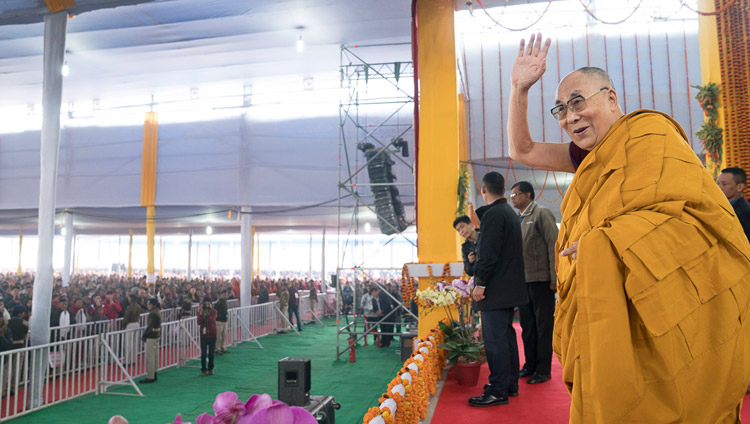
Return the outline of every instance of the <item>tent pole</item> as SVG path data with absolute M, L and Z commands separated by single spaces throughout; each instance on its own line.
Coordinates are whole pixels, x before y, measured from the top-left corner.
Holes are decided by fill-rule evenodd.
M 188 257 L 187 276 L 187 280 L 190 281 L 192 280 L 192 244 L 193 228 L 189 229 L 188 250 Z
M 72 271 L 72 259 L 73 225 L 73 216 L 71 212 L 66 212 L 64 218 L 65 237 L 64 252 L 64 261 L 62 275 L 62 284 L 64 288 L 68 286 Z
M 63 85 L 61 69 L 64 62 L 67 20 L 69 15 L 64 11 L 44 16 L 43 91 L 42 107 L 43 113 L 40 152 L 40 184 L 38 222 L 38 253 L 36 274 L 33 290 L 32 308 L 34 312 L 30 320 L 30 337 L 32 347 L 49 343 L 50 310 L 53 285 L 53 251 L 56 187 L 60 134 L 60 112 Z M 34 372 L 31 378 L 43 380 L 48 365 L 48 353 L 45 349 L 42 354 L 34 358 L 37 363 L 29 366 Z M 33 407 L 40 407 L 43 401 L 43 385 L 31 385 L 35 389 L 29 392 L 29 399 Z
M 243 307 L 251 305 L 252 293 L 252 263 L 253 251 L 252 228 L 252 208 L 244 205 L 241 209 L 241 254 L 240 305 Z

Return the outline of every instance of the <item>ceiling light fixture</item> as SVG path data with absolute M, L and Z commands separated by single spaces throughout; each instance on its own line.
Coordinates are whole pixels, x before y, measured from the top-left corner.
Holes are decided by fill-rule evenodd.
M 62 66 L 61 71 L 62 76 L 66 77 L 67 76 L 69 75 L 70 71 L 70 69 L 67 63 L 67 61 L 66 60 Z
M 211 235 L 213 232 L 213 230 L 211 226 L 207 226 L 206 229 L 206 233 L 207 235 Z
M 369 233 L 371 230 L 371 224 L 368 222 L 366 222 L 364 226 L 364 229 L 366 233 Z

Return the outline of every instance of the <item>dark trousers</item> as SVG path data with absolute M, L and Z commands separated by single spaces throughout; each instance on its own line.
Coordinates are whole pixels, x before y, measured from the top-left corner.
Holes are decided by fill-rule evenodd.
M 380 326 L 380 331 L 384 333 L 393 333 L 393 328 L 395 326 L 391 323 L 392 324 L 381 323 Z M 389 335 L 382 335 L 381 338 L 381 347 L 389 347 L 390 344 L 393 338 L 393 336 Z
M 293 315 L 296 316 L 298 330 L 302 330 L 302 328 L 299 311 L 299 305 L 291 305 L 291 303 L 288 307 L 289 322 L 294 326 Z
M 525 363 L 523 367 L 529 371 L 544 375 L 549 375 L 551 371 L 553 327 L 554 323 L 555 293 L 550 290 L 550 281 L 545 282 L 534 282 L 526 283 L 530 304 L 519 306 L 520 320 L 525 357 Z
M 486 311 L 481 311 L 483 337 L 488 364 L 490 370 L 489 381 L 490 386 L 485 392 L 499 397 L 508 396 L 508 391 L 518 391 L 519 367 L 519 356 L 515 330 L 512 325 L 514 312 L 513 308 Z
M 214 370 L 214 361 L 216 342 L 216 337 L 212 338 L 200 338 L 201 346 L 201 371 Z M 206 361 L 208 358 L 208 367 Z

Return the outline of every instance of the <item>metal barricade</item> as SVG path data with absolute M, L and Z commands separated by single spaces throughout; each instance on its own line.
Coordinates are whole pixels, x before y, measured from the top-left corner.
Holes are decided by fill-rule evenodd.
M 14 418 L 42 408 L 66 401 L 86 394 L 98 391 L 100 375 L 100 336 L 89 336 L 81 338 L 3 352 L 0 356 L 0 379 L 3 396 L 0 407 L 0 421 Z

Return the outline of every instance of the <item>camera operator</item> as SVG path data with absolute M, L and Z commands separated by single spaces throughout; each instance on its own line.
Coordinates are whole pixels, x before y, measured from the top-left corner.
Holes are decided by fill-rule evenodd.
M 206 297 L 203 302 L 203 305 L 197 319 L 200 328 L 201 362 L 201 376 L 205 376 L 208 370 L 208 375 L 213 375 L 215 348 L 216 348 L 217 328 L 216 324 L 217 312 L 212 306 L 210 299 Z M 208 357 L 208 366 L 205 362 Z

